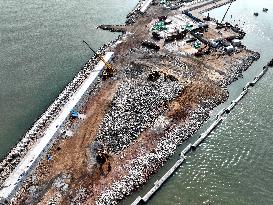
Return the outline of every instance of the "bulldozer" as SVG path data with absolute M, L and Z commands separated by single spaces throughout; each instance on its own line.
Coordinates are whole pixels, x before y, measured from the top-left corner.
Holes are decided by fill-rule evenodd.
M 92 50 L 95 55 L 95 57 L 99 58 L 105 65 L 106 68 L 102 71 L 102 78 L 105 79 L 112 77 L 113 77 L 114 73 L 114 69 L 112 65 L 104 60 L 103 56 L 102 55 L 97 53 L 94 49 L 91 48 L 89 44 L 85 41 L 83 40 L 84 43 L 88 46 L 90 50 Z

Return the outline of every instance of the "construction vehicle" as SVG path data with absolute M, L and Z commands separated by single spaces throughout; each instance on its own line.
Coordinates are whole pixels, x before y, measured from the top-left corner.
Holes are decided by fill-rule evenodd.
M 197 53 L 195 53 L 196 58 L 197 57 L 200 57 L 204 55 L 209 54 L 211 51 L 211 47 L 209 45 L 205 44 L 205 47 L 201 47 L 199 48 Z
M 89 44 L 85 41 L 83 40 L 84 43 L 88 46 L 90 50 L 92 50 L 95 55 L 95 57 L 97 57 L 104 63 L 106 67 L 102 72 L 102 78 L 105 79 L 112 77 L 114 75 L 114 71 L 113 66 L 109 63 L 105 61 L 102 55 L 97 53 L 94 49 L 91 48 Z

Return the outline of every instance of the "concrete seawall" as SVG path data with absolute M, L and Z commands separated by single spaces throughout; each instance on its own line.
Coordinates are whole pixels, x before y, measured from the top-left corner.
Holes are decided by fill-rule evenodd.
M 222 116 L 221 118 L 217 118 L 216 121 L 214 121 L 212 125 L 203 133 L 200 136 L 196 141 L 196 143 L 195 141 L 193 145 L 192 143 L 192 149 L 196 149 L 196 147 L 198 147 L 202 142 L 205 138 L 207 138 L 210 133 L 223 121 L 223 120 Z
M 184 155 L 186 155 L 191 149 L 192 145 L 190 142 L 189 145 L 186 145 L 188 146 L 184 149 L 183 150 L 180 154 L 180 157 L 184 157 Z
M 140 12 L 143 13 L 147 10 L 153 0 L 145 0 L 142 5 L 140 9 Z
M 185 160 L 185 158 L 182 154 L 181 156 L 177 161 L 160 179 L 155 182 L 153 187 L 142 197 L 138 196 L 134 202 L 130 205 L 136 205 L 144 203 L 146 203 L 155 193 L 163 184 L 174 172 Z
M 146 193 L 144 197 L 142 197 L 138 196 L 134 202 L 130 205 L 137 205 L 142 203 L 146 203 L 155 193 L 163 184 L 175 171 L 185 160 L 186 159 L 184 155 L 190 151 L 191 149 L 192 144 L 190 144 L 180 153 L 180 157 L 174 165 L 158 180 L 155 182 L 153 187 Z
M 94 83 L 102 71 L 104 66 L 104 64 L 101 60 L 95 67 L 91 74 L 89 75 L 75 93 L 71 97 L 67 103 L 66 103 L 57 117 L 53 120 L 45 131 L 43 136 L 39 139 L 29 152 L 28 152 L 15 169 L 4 182 L 0 191 L 0 203 L 4 203 L 5 201 L 10 199 L 20 187 L 21 184 L 38 162 L 44 155 L 51 146 L 54 140 L 60 133 L 61 128 L 68 118 L 72 109 L 79 103 L 82 97 Z M 107 62 L 113 57 L 113 52 L 107 52 L 104 58 Z

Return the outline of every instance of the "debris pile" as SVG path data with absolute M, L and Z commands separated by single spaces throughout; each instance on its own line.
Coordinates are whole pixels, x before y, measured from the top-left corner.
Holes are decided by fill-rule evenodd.
M 161 75 L 157 76 L 157 79 L 152 80 L 148 80 L 148 76 L 146 74 L 146 79 L 144 78 L 129 79 L 124 81 L 119 88 L 109 110 L 104 119 L 100 129 L 100 132 L 97 137 L 97 140 L 102 143 L 109 152 L 117 152 L 122 150 L 127 147 L 130 143 L 138 137 L 141 132 L 150 127 L 159 114 L 163 113 L 166 109 L 166 103 L 174 98 L 183 89 L 179 82 L 170 80 Z
M 166 133 L 164 139 L 161 138 L 157 145 L 156 149 L 151 152 L 146 151 L 146 153 L 140 156 L 129 162 L 125 166 L 129 174 L 125 176 L 120 180 L 115 182 L 109 187 L 104 190 L 96 202 L 97 205 L 117 204 L 117 201 L 123 198 L 148 180 L 149 176 L 160 168 L 165 161 L 175 152 L 177 145 L 180 144 L 194 133 L 208 117 L 208 113 L 212 108 L 216 106 L 216 101 L 210 100 L 204 101 L 202 106 L 200 105 L 193 111 L 190 114 L 190 116 L 186 123 L 182 126 L 181 125 L 177 126 L 173 129 Z

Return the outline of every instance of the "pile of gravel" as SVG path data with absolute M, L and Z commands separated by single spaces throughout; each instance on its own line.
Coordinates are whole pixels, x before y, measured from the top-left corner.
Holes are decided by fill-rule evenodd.
M 104 119 L 100 128 L 100 131 L 97 137 L 97 141 L 104 145 L 105 149 L 109 152 L 113 152 L 115 153 L 124 149 L 139 136 L 139 134 L 149 127 L 151 127 L 155 119 L 166 110 L 166 103 L 176 97 L 182 89 L 182 86 L 179 82 L 164 78 L 162 75 L 155 81 L 150 81 L 142 78 L 125 80 L 118 89 L 110 108 Z

